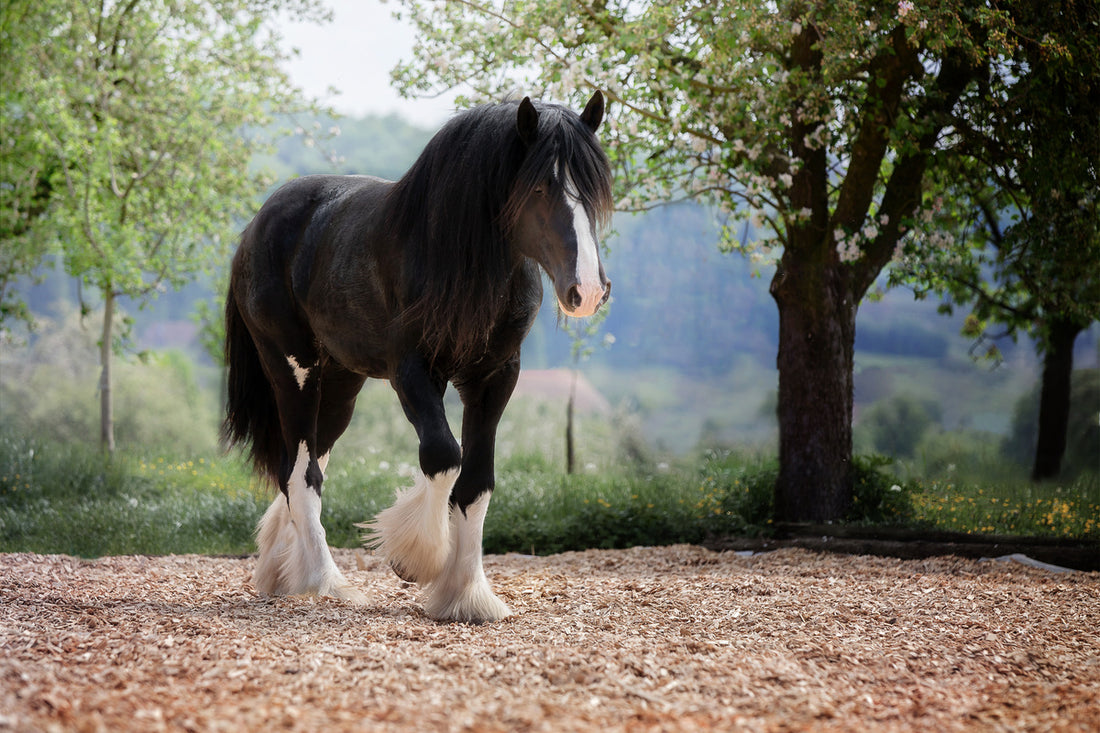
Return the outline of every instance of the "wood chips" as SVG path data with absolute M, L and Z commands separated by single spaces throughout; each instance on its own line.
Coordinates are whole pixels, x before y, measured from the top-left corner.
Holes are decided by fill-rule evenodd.
M 688 546 L 563 554 L 544 558 L 511 555 L 486 557 L 487 574 L 515 615 L 499 624 L 481 627 L 435 623 L 423 615 L 414 586 L 401 582 L 377 558 L 351 550 L 335 551 L 337 562 L 373 601 L 363 608 L 328 599 L 257 597 L 247 584 L 254 560 L 195 556 L 113 557 L 90 561 L 60 556 L 0 555 L 0 730 L 381 731 L 857 730 L 1100 730 L 1100 573 L 1052 573 L 1011 563 L 941 558 L 909 561 L 821 554 L 791 549 L 745 557 Z

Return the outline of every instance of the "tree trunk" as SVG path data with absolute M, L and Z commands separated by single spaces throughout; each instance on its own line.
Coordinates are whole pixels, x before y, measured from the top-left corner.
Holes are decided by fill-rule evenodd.
M 806 257 L 785 253 L 770 290 L 778 305 L 780 328 L 777 363 L 779 374 L 778 420 L 779 426 L 779 473 L 775 489 L 775 520 L 789 522 L 842 520 L 852 503 L 852 440 L 853 364 L 856 304 L 848 289 L 848 273 L 840 263 L 827 264 L 808 262 Z
M 113 417 L 112 384 L 111 373 L 112 345 L 112 334 L 115 299 L 114 295 L 108 287 L 105 291 L 105 298 L 103 322 L 100 347 L 101 370 L 100 387 L 100 435 L 101 449 L 108 453 L 113 453 L 115 448 Z
M 1073 367 L 1073 345 L 1083 326 L 1071 320 L 1055 317 L 1050 325 L 1045 351 L 1041 385 L 1037 440 L 1032 479 L 1036 481 L 1055 478 L 1059 475 L 1066 446 L 1071 394 L 1071 378 Z

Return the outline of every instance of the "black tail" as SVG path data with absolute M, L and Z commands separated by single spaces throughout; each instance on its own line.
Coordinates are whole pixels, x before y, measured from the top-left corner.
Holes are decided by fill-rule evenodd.
M 240 445 L 248 445 L 250 458 L 255 471 L 276 486 L 280 485 L 286 450 L 283 442 L 275 396 L 264 372 L 255 343 L 242 318 L 231 285 L 226 300 L 225 322 L 225 359 L 228 370 L 226 415 L 222 428 L 222 438 L 228 449 Z

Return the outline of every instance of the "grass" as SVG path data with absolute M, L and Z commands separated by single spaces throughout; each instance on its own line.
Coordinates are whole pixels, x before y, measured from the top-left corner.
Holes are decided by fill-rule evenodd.
M 96 451 L 76 444 L 53 443 L 0 433 L 0 550 L 81 555 L 190 553 L 241 554 L 255 551 L 251 532 L 272 497 L 238 457 L 145 455 L 122 452 L 109 461 Z M 623 469 L 593 468 L 579 475 L 564 476 L 557 461 L 540 454 L 513 454 L 498 461 L 497 489 L 485 528 L 486 551 L 544 554 L 568 550 L 696 542 L 719 536 L 768 533 L 775 460 L 712 450 L 688 463 Z M 898 480 L 881 458 L 857 461 L 856 498 L 851 521 L 867 524 L 922 527 L 976 533 L 1011 534 L 1095 539 L 1100 537 L 1100 483 L 1095 476 L 1064 486 L 1005 482 L 982 484 L 967 480 Z M 359 545 L 358 524 L 390 504 L 396 489 L 409 483 L 410 468 L 367 453 L 333 464 L 325 486 L 323 518 L 330 544 L 348 547 Z
M 912 496 L 914 521 L 941 529 L 976 534 L 997 534 L 1047 536 L 1066 538 L 1100 538 L 1100 481 L 1094 476 L 1067 485 L 1039 485 L 1012 483 L 989 486 L 948 481 L 917 482 L 918 491 Z

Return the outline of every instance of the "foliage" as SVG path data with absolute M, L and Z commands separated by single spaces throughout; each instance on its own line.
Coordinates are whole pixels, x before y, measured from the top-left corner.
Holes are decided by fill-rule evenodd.
M 878 178 L 877 185 L 858 193 L 866 202 L 849 201 L 857 184 L 840 181 L 821 192 L 828 211 L 801 210 L 810 151 L 829 155 L 830 169 L 841 175 L 861 163 L 867 145 L 889 146 L 904 156 L 922 148 L 921 135 L 937 126 L 921 106 L 943 80 L 912 65 L 938 65 L 945 54 L 954 54 L 958 63 L 983 59 L 989 51 L 981 44 L 1001 40 L 1002 15 L 992 9 L 975 13 L 952 2 L 931 8 L 853 2 L 814 4 L 616 2 L 585 5 L 549 0 L 498 4 L 483 2 L 429 4 L 408 0 L 403 3 L 419 31 L 414 60 L 396 67 L 393 78 L 410 95 L 458 87 L 469 92 L 459 103 L 497 99 L 516 86 L 553 99 L 580 101 L 589 87 L 602 89 L 619 107 L 609 121 L 610 151 L 619 168 L 620 209 L 637 210 L 688 197 L 712 201 L 733 218 L 725 231 L 724 245 L 769 256 L 773 247 L 790 245 L 787 233 L 833 212 L 826 228 L 831 246 L 853 263 L 867 255 L 888 260 L 911 212 L 881 198 L 896 163 L 858 173 Z M 746 242 L 733 220 L 751 218 L 762 236 Z M 858 125 L 870 115 L 887 128 L 861 131 Z M 815 67 L 801 65 L 798 54 L 813 47 Z M 893 87 L 891 98 L 879 99 L 877 90 Z M 907 105 L 905 110 L 880 108 L 890 103 Z
M 893 464 L 894 458 L 878 455 L 856 457 L 854 462 L 855 476 L 852 509 L 847 519 L 851 522 L 884 525 L 903 525 L 913 521 L 915 512 L 913 502 L 913 487 L 905 482 L 900 482 L 884 470 Z
M 182 3 L 162 0 L 92 5 L 74 0 L 5 2 L 0 23 L 5 39 L 4 118 L 18 184 L 11 193 L 17 220 L 3 222 L 3 234 L 19 257 L 0 259 L 0 270 L 25 270 L 53 248 L 60 252 L 67 272 L 102 295 L 105 304 L 101 344 L 104 441 L 111 448 L 110 351 L 115 345 L 114 301 L 124 295 L 140 300 L 185 282 L 191 275 L 224 258 L 232 231 L 263 182 L 248 169 L 252 154 L 264 141 L 241 132 L 263 126 L 274 112 L 299 107 L 298 94 L 278 65 L 284 56 L 264 23 L 281 11 L 309 18 L 323 17 L 316 0 L 241 0 Z
M 927 430 L 940 420 L 940 408 L 936 402 L 929 400 L 921 400 L 906 394 L 899 394 L 887 400 L 877 402 L 864 413 L 860 421 L 860 428 L 870 434 L 873 447 L 879 453 L 894 457 L 912 457 L 921 439 Z
M 938 171 L 937 187 L 926 192 L 925 217 L 935 239 L 947 246 L 928 248 L 911 239 L 904 266 L 895 270 L 894 277 L 914 284 L 919 296 L 929 292 L 946 295 L 945 309 L 968 304 L 973 312 L 965 333 L 978 338 L 999 323 L 1007 336 L 1023 329 L 1044 346 L 1053 322 L 1060 319 L 1085 326 L 1100 316 L 1100 133 L 1100 6 L 1068 0 L 1039 6 L 1026 2 L 1008 2 L 1011 44 L 994 65 L 982 89 L 956 123 L 965 142 L 964 153 Z M 997 357 L 996 343 L 990 343 L 987 354 Z
M 47 34 L 60 13 L 60 3 L 52 0 L 16 2 L 5 2 L 0 14 L 0 57 L 5 60 L 0 66 L 0 111 L 3 117 L 4 133 L 0 139 L 0 232 L 0 327 L 10 327 L 16 322 L 32 323 L 32 316 L 17 287 L 21 279 L 31 275 L 40 261 L 44 244 L 36 226 L 42 221 L 52 194 L 58 160 L 35 139 L 33 121 L 19 111 L 35 101 L 24 79 L 30 71 L 15 61 L 32 53 L 39 38 Z

